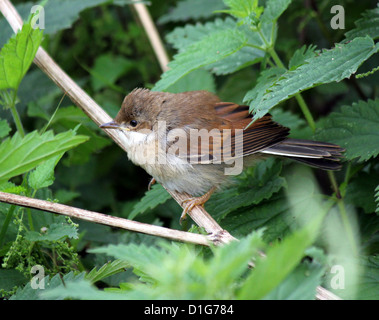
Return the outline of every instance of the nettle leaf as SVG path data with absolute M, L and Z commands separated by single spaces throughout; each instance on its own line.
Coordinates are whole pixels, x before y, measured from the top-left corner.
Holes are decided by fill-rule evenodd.
M 88 140 L 88 136 L 76 135 L 74 131 L 71 130 L 54 136 L 53 132 L 49 131 L 41 135 L 37 131 L 27 134 L 23 139 L 17 132 L 12 138 L 8 138 L 0 144 L 0 180 L 5 180 L 26 172 L 34 168 L 41 163 L 70 149 Z
M 241 288 L 239 295 L 239 299 L 262 299 L 281 283 L 299 263 L 303 257 L 307 248 L 315 241 L 320 226 L 325 213 L 321 213 L 317 212 L 317 216 L 306 225 L 281 241 L 276 243 L 267 249 L 265 257 L 256 260 L 255 268 L 247 278 L 245 283 Z
M 47 160 L 32 171 L 28 177 L 28 185 L 34 189 L 39 189 L 47 187 L 53 184 L 55 178 L 54 174 L 54 170 L 57 164 L 63 155 L 63 153 L 62 153 Z
M 56 241 L 68 238 L 78 239 L 78 232 L 77 228 L 73 225 L 65 223 L 53 223 L 47 227 L 47 229 L 45 232 L 27 231 L 25 237 L 27 240 L 35 242 L 40 241 Z
M 368 10 L 362 14 L 363 18 L 360 19 L 355 22 L 356 28 L 349 31 L 345 34 L 347 40 L 351 40 L 357 37 L 362 37 L 367 35 L 374 39 L 379 39 L 379 2 L 376 9 Z
M 62 278 L 62 274 L 57 274 L 51 278 L 47 276 L 40 280 L 39 281 L 40 284 L 43 280 L 44 286 L 43 288 L 32 288 L 31 283 L 33 283 L 29 280 L 24 288 L 19 288 L 13 296 L 11 296 L 10 300 L 41 300 L 49 299 L 49 297 L 45 298 L 42 294 L 46 291 L 49 291 L 56 288 L 64 287 L 64 284 L 74 282 L 78 282 L 84 279 L 85 274 L 84 272 L 77 274 L 71 273 L 65 274 Z M 59 296 L 55 298 L 60 298 Z
M 322 141 L 327 141 L 335 143 L 346 149 L 344 155 L 346 159 L 351 160 L 357 158 L 359 162 L 367 161 L 369 158 L 376 157 L 379 153 L 379 99 L 374 100 L 370 100 L 366 102 L 362 101 L 355 103 L 351 106 L 342 106 L 340 111 L 331 113 L 323 122 L 322 128 L 320 127 L 316 133 L 316 138 Z
M 0 120 L 0 138 L 3 138 L 7 136 L 11 130 L 11 129 L 7 121 L 7 120 L 3 119 L 5 120 Z
M 266 4 L 263 15 L 262 14 L 261 20 L 262 22 L 269 21 L 276 21 L 280 16 L 287 8 L 291 2 L 293 0 L 268 0 Z
M 225 7 L 223 3 L 219 0 L 206 0 L 208 1 L 200 0 L 185 0 L 177 3 L 175 8 L 169 11 L 169 13 L 165 14 L 158 19 L 158 23 L 176 22 L 181 21 L 186 21 L 191 19 L 196 20 L 203 18 L 206 18 L 213 15 L 214 11 L 223 9 Z
M 169 70 L 163 74 L 161 79 L 156 84 L 154 88 L 155 91 L 163 91 L 187 74 L 194 70 L 218 61 L 225 59 L 226 57 L 239 50 L 246 44 L 247 40 L 245 34 L 238 30 L 224 30 L 205 37 L 201 40 L 187 47 L 185 51 L 180 53 L 175 56 L 173 61 L 169 63 L 170 70 Z
M 365 213 L 371 213 L 375 212 L 376 205 L 375 202 L 375 188 L 379 182 L 379 175 L 377 171 L 368 172 L 360 172 L 348 185 L 346 189 L 346 195 L 345 199 L 346 203 L 354 205 L 363 209 Z
M 128 218 L 132 219 L 139 214 L 144 212 L 149 209 L 152 209 L 161 204 L 165 202 L 172 197 L 170 195 L 160 184 L 157 184 L 152 186 L 151 190 L 147 191 L 140 201 L 135 205 L 133 209 Z
M 224 2 L 230 9 L 221 11 L 219 12 L 224 12 L 234 16 L 237 18 L 241 18 L 241 19 L 252 16 L 253 15 L 257 20 L 261 14 L 263 10 L 263 7 L 259 7 L 258 4 L 258 0 L 223 0 Z
M 221 219 L 231 212 L 242 207 L 248 207 L 254 204 L 257 204 L 266 199 L 268 199 L 286 185 L 286 180 L 282 177 L 279 176 L 281 169 L 281 164 L 274 161 L 275 159 L 272 158 L 264 162 L 259 163 L 254 169 L 253 177 L 248 177 L 246 180 L 248 181 L 248 185 L 242 187 L 239 185 L 235 185 L 222 192 L 214 194 L 206 204 L 206 210 L 210 212 L 214 218 Z
M 315 45 L 305 46 L 305 45 L 298 49 L 297 49 L 291 58 L 289 62 L 289 68 L 290 70 L 295 69 L 306 62 L 307 59 L 314 57 L 318 54 L 319 54 L 319 51 L 316 51 L 316 47 Z
M 91 281 L 91 283 L 94 283 L 112 275 L 125 271 L 125 269 L 130 267 L 129 263 L 119 259 L 118 259 L 111 262 L 108 262 L 98 269 L 96 267 L 91 270 L 87 275 L 86 273 L 85 279 Z
M 32 62 L 39 46 L 42 40 L 42 31 L 38 29 L 33 29 L 29 23 L 25 23 L 20 31 L 9 40 L 7 44 L 4 45 L 0 52 L 0 89 L 17 89 L 22 79 L 26 73 Z
M 306 63 L 294 70 L 290 70 L 286 72 L 265 91 L 262 98 L 258 101 L 254 100 L 250 101 L 250 107 L 256 118 L 262 117 L 273 107 L 279 103 L 288 99 L 297 93 L 313 87 L 319 85 L 337 81 L 337 82 L 352 75 L 362 63 L 379 50 L 379 45 L 376 45 L 370 37 L 360 38 L 356 38 L 350 42 L 345 44 L 336 44 L 336 47 L 330 50 L 325 50 L 317 56 L 307 59 Z
M 199 41 L 205 37 L 216 33 L 225 30 L 235 29 L 237 26 L 237 21 L 229 17 L 224 20 L 220 19 L 202 24 L 198 23 L 195 25 L 188 24 L 183 27 L 176 28 L 166 36 L 166 40 L 175 48 L 181 52 L 185 51 L 188 46 Z M 228 74 L 247 66 L 261 61 L 264 55 L 264 51 L 248 46 L 244 46 L 244 47 L 222 60 L 205 66 L 206 69 L 211 71 L 217 75 Z M 264 45 L 258 33 L 254 32 L 245 25 L 237 27 L 239 31 L 243 32 L 247 39 L 247 43 L 260 47 Z

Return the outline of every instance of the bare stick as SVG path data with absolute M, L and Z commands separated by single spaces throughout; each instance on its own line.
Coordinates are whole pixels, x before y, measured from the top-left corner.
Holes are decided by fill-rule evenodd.
M 171 229 L 121 218 L 86 210 L 47 201 L 17 195 L 8 193 L 0 192 L 0 201 L 3 202 L 16 205 L 59 214 L 83 220 L 120 228 L 149 235 L 158 236 L 178 241 L 187 242 L 200 245 L 208 246 L 210 242 L 208 236 Z
M 161 68 L 163 72 L 167 71 L 169 67 L 167 67 L 169 60 L 168 56 L 156 27 L 144 3 L 137 3 L 132 5 L 135 9 L 143 26 L 151 44 L 154 52 L 159 62 Z

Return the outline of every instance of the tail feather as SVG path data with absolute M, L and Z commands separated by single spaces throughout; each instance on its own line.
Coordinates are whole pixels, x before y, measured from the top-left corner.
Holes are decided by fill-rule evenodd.
M 314 167 L 326 170 L 339 170 L 341 167 L 340 160 L 343 156 L 342 154 L 345 150 L 337 145 L 323 142 L 295 139 L 287 139 L 279 143 L 263 150 L 260 152 L 274 155 L 287 157 Z

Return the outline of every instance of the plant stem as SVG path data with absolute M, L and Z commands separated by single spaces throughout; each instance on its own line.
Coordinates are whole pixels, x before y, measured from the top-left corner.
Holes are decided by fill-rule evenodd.
M 20 117 L 16 108 L 17 92 L 17 90 L 15 90 L 12 98 L 11 103 L 9 106 L 10 109 L 16 126 L 17 130 L 21 136 L 22 137 L 26 136 L 25 135 L 25 134 Z
M 299 92 L 295 96 L 295 97 L 309 125 L 313 132 L 315 131 L 316 127 L 313 117 L 305 101 Z M 267 50 L 268 52 L 271 56 L 278 67 L 286 69 L 286 68 L 274 49 L 273 47 L 269 47 Z
M 5 236 L 6 233 L 10 222 L 14 214 L 15 209 L 16 207 L 15 205 L 11 205 L 6 216 L 2 227 L 0 233 L 0 248 L 2 247 L 4 242 Z

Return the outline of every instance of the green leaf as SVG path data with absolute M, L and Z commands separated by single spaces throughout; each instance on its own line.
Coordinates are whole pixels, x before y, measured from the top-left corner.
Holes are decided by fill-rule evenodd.
M 226 5 L 231 9 L 227 10 L 222 10 L 218 12 L 224 12 L 232 15 L 236 17 L 237 18 L 241 18 L 241 19 L 252 16 L 256 19 L 258 19 L 263 11 L 263 7 L 259 7 L 258 4 L 258 0 L 223 0 Z
M 198 69 L 192 72 L 191 72 L 175 83 L 166 90 L 169 92 L 174 93 L 178 93 L 187 91 L 204 90 L 215 93 L 216 91 L 214 78 L 210 72 L 202 69 Z
M 57 274 L 51 278 L 48 276 L 45 277 L 38 282 L 40 285 L 42 281 L 44 285 L 43 288 L 38 288 L 36 289 L 31 287 L 31 281 L 28 282 L 25 287 L 19 288 L 16 292 L 9 300 L 43 300 L 48 299 L 41 294 L 52 289 L 62 287 L 64 282 L 64 284 L 68 282 L 70 283 L 76 281 L 76 282 L 81 281 L 84 277 L 85 273 L 84 272 L 75 275 L 73 272 L 71 272 L 63 276 L 63 279 L 61 279 L 62 274 Z
M 374 39 L 379 39 L 379 2 L 377 8 L 369 10 L 362 14 L 363 18 L 360 19 L 355 22 L 356 28 L 349 31 L 345 34 L 347 40 L 351 40 L 357 37 L 362 37 L 367 35 Z
M 304 227 L 285 238 L 282 242 L 278 242 L 267 249 L 266 255 L 267 256 L 258 260 L 254 269 L 246 280 L 240 291 L 239 296 L 240 299 L 262 299 L 281 283 L 298 264 L 303 257 L 306 249 L 313 243 L 316 237 L 323 218 L 324 214 L 320 214 Z
M 97 91 L 109 85 L 113 85 L 119 77 L 127 72 L 133 68 L 134 68 L 135 64 L 133 61 L 127 59 L 121 56 L 116 56 L 112 54 L 105 54 L 100 56 L 96 59 L 93 67 L 91 70 L 91 81 L 93 89 Z
M 27 279 L 21 272 L 17 270 L 5 269 L 0 269 L 0 288 L 4 290 L 12 290 L 14 287 L 19 286 L 23 284 L 27 281 Z
M 58 155 L 47 160 L 33 170 L 28 177 L 28 185 L 34 189 L 39 189 L 47 187 L 53 184 L 53 183 L 55 179 L 54 175 L 54 171 L 55 167 L 63 155 L 63 153 L 59 155 Z
M 376 193 L 375 194 L 376 207 L 376 211 L 374 212 L 379 213 L 379 185 L 378 185 L 375 190 Z
M 324 268 L 320 265 L 308 262 L 301 264 L 286 277 L 281 284 L 264 297 L 264 300 L 314 300 L 316 293 L 316 289 L 321 283 L 322 277 L 324 273 Z
M 235 30 L 224 30 L 204 37 L 200 41 L 188 46 L 185 51 L 180 53 L 175 56 L 173 61 L 169 63 L 170 70 L 169 70 L 163 74 L 161 79 L 156 84 L 154 88 L 155 91 L 163 91 L 187 74 L 194 70 L 210 64 L 224 59 L 233 53 L 241 49 L 245 44 L 247 40 L 245 36 L 241 31 Z
M 304 45 L 300 48 L 295 51 L 295 52 L 292 56 L 289 62 L 289 68 L 290 70 L 295 69 L 306 62 L 306 60 L 316 56 L 319 52 L 316 51 L 316 46 L 312 45 L 308 46 L 308 47 Z
M 94 268 L 87 274 L 86 273 L 85 279 L 91 281 L 91 283 L 94 283 L 112 275 L 125 271 L 125 269 L 130 267 L 130 263 L 126 262 L 118 259 L 111 262 L 109 262 L 103 265 L 100 269 Z
M 0 120 L 0 138 L 3 138 L 7 136 L 11 130 L 11 129 L 7 121 L 8 120 Z
M 54 136 L 51 130 L 41 135 L 36 131 L 28 134 L 23 138 L 17 133 L 11 138 L 8 138 L 0 144 L 0 180 L 4 180 L 19 175 L 28 171 L 50 158 L 58 155 L 88 140 L 88 137 L 79 135 L 75 135 L 74 131 L 71 130 Z
M 176 7 L 169 11 L 171 12 L 165 14 L 158 19 L 158 23 L 165 24 L 163 23 L 171 22 L 186 21 L 191 19 L 198 20 L 203 18 L 207 18 L 213 15 L 214 11 L 223 9 L 224 7 L 223 3 L 219 0 L 209 0 L 205 1 L 201 0 L 186 0 L 177 2 Z
M 376 205 L 375 204 L 375 188 L 379 182 L 379 176 L 378 171 L 371 170 L 369 173 L 365 172 L 359 172 L 357 176 L 349 183 L 346 189 L 346 195 L 345 199 L 346 203 L 352 204 L 363 209 L 365 213 L 371 213 L 375 212 Z
M 259 163 L 254 170 L 254 174 L 253 178 L 250 177 L 246 180 L 250 183 L 246 186 L 242 187 L 239 185 L 235 185 L 224 191 L 214 194 L 206 204 L 206 210 L 210 212 L 214 218 L 221 219 L 231 212 L 242 207 L 247 207 L 259 203 L 265 199 L 269 199 L 274 194 L 287 184 L 284 178 L 279 176 L 281 169 L 281 165 L 274 162 L 273 157 L 267 161 Z
M 46 231 L 41 231 L 40 233 L 35 231 L 27 231 L 25 237 L 27 240 L 35 242 L 40 241 L 56 241 L 68 238 L 74 239 L 78 239 L 78 231 L 76 227 L 72 225 L 65 223 L 53 223 L 48 226 Z
M 266 2 L 266 4 L 263 15 L 262 14 L 261 21 L 263 22 L 268 21 L 272 22 L 277 20 L 280 16 L 287 8 L 291 2 L 291 0 L 270 0 Z
M 205 37 L 210 36 L 224 30 L 229 30 L 237 28 L 237 22 L 230 17 L 223 20 L 219 19 L 203 24 L 198 23 L 195 25 L 188 24 L 183 27 L 176 28 L 166 36 L 166 40 L 175 48 L 182 52 L 189 46 L 199 41 Z M 244 47 L 222 60 L 211 64 L 205 67 L 205 68 L 218 75 L 226 74 L 234 72 L 247 66 L 259 62 L 264 57 L 264 51 L 250 46 L 244 46 Z M 238 30 L 244 33 L 249 44 L 259 47 L 264 45 L 258 33 L 253 31 L 246 25 L 238 26 Z
M 350 42 L 345 44 L 336 44 L 336 47 L 330 50 L 325 50 L 317 56 L 307 59 L 306 63 L 294 70 L 290 70 L 284 73 L 278 80 L 273 82 L 270 87 L 264 87 L 265 91 L 260 95 L 259 99 L 250 101 L 251 110 L 255 113 L 255 118 L 263 117 L 270 109 L 279 103 L 288 99 L 297 93 L 321 84 L 339 81 L 352 75 L 364 61 L 377 52 L 379 48 L 369 36 L 364 38 L 356 38 Z
M 362 101 L 355 103 L 351 106 L 343 106 L 339 112 L 333 112 L 327 117 L 317 132 L 315 137 L 320 140 L 335 143 L 346 149 L 344 156 L 349 160 L 357 158 L 359 162 L 366 161 L 373 157 L 376 157 L 379 153 L 379 99 L 374 100 L 370 100 L 366 102 Z
M 357 285 L 356 289 L 357 291 L 356 296 L 352 299 L 367 300 L 379 300 L 379 256 L 369 256 L 367 257 L 360 257 L 359 264 L 362 269 L 362 271 L 357 280 Z
M 0 51 L 0 89 L 17 89 L 23 77 L 26 73 L 32 62 L 39 46 L 42 40 L 42 31 L 37 28 L 33 29 L 29 23 L 25 23 L 20 31 L 9 40 Z
M 147 191 L 143 197 L 134 207 L 128 218 L 132 219 L 139 214 L 144 212 L 149 209 L 152 209 L 161 204 L 165 202 L 172 197 L 170 195 L 160 184 L 157 184 L 152 186 L 151 190 Z

